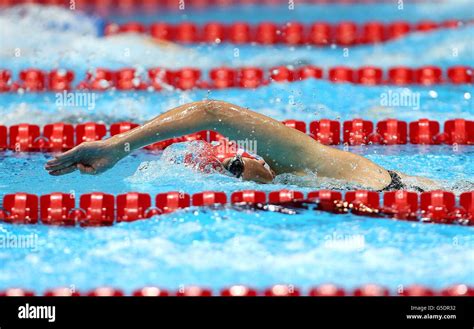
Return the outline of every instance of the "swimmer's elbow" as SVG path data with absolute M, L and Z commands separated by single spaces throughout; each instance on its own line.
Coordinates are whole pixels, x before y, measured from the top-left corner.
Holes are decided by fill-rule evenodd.
M 222 129 L 239 120 L 235 118 L 235 111 L 231 111 L 238 107 L 228 102 L 216 100 L 203 100 L 191 103 L 187 105 L 187 109 L 192 111 L 193 122 L 199 122 L 200 129 L 207 130 L 215 130 Z
M 203 116 L 213 123 L 220 122 L 226 117 L 227 117 L 227 113 L 232 104 L 224 101 L 214 100 L 204 100 L 199 102 L 201 106 L 199 106 L 202 111 Z

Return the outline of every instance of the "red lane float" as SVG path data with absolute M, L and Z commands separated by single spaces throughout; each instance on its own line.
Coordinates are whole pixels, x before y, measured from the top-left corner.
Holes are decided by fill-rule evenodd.
M 77 89 L 82 89 L 98 91 L 104 91 L 109 89 L 114 86 L 116 76 L 116 72 L 108 69 L 102 68 L 97 68 L 97 69 L 86 72 L 86 79 L 80 83 Z
M 132 296 L 139 297 L 159 297 L 170 296 L 170 293 L 166 290 L 156 287 L 151 286 L 147 287 L 144 287 L 140 289 L 135 290 L 132 294 Z
M 107 132 L 107 127 L 103 124 L 99 124 L 92 122 L 87 122 L 89 123 L 80 124 L 76 126 L 76 146 L 84 142 L 87 142 L 101 140 L 105 136 Z
M 373 132 L 373 123 L 370 121 L 359 119 L 355 119 L 350 121 L 345 121 L 343 125 L 343 139 L 344 143 L 351 145 L 363 145 L 368 143 L 370 134 Z
M 45 125 L 43 129 L 43 135 L 46 141 L 45 149 L 50 152 L 63 151 L 73 148 L 75 146 L 74 139 L 74 128 L 71 124 L 57 123 Z
M 325 22 L 321 22 L 317 23 L 313 23 L 310 27 L 310 30 L 308 38 L 308 43 L 318 46 L 323 46 L 327 45 L 331 43 L 333 39 L 333 27 L 329 24 Z
M 147 32 L 147 29 L 142 23 L 138 22 L 128 22 L 120 26 L 119 32 L 126 33 L 143 33 Z
M 256 28 L 256 42 L 260 44 L 267 45 L 271 45 L 276 44 L 279 40 L 278 35 L 279 31 L 278 30 L 277 25 L 271 22 L 263 22 L 259 24 L 258 24 Z
M 335 285 L 331 284 L 325 284 L 318 286 L 310 289 L 310 290 L 308 294 L 309 296 L 318 297 L 339 297 L 346 296 L 346 293 L 344 289 Z
M 472 221 L 474 221 L 474 191 L 472 192 L 465 192 L 460 195 L 460 197 L 459 201 L 460 205 L 467 213 L 467 218 Z
M 300 80 L 303 80 L 311 78 L 316 79 L 321 79 L 323 76 L 323 72 L 322 68 L 313 66 L 311 65 L 306 65 L 308 66 L 299 67 L 296 71 L 296 78 Z
M 33 291 L 25 289 L 17 288 L 11 288 L 1 291 L 0 292 L 0 297 L 28 297 L 35 296 L 35 294 Z
M 9 70 L 1 69 L 0 70 L 0 92 L 6 92 L 11 90 L 12 81 L 11 78 L 11 73 Z
M 306 42 L 305 28 L 303 24 L 296 22 L 289 22 L 283 26 L 282 31 L 281 38 L 284 43 L 288 45 L 300 45 Z
M 265 82 L 263 78 L 264 74 L 262 69 L 253 67 L 247 67 L 245 68 L 241 68 L 238 72 L 237 80 L 238 82 L 238 86 L 242 87 L 243 88 L 256 88 L 265 84 Z
M 253 297 L 258 296 L 258 292 L 254 289 L 241 285 L 235 285 L 228 288 L 221 290 L 220 295 L 220 296 L 231 297 Z
M 176 292 L 176 296 L 181 297 L 208 297 L 213 296 L 212 290 L 211 289 L 195 286 L 185 286 L 181 288 Z
M 174 211 L 178 209 L 186 208 L 191 206 L 191 199 L 189 195 L 185 193 L 177 192 L 169 192 L 157 194 L 155 201 L 157 208 L 163 213 L 169 213 Z
M 156 209 L 151 209 L 151 198 L 149 194 L 143 193 L 129 192 L 129 193 L 117 195 L 116 199 L 117 207 L 117 214 L 116 219 L 118 223 L 124 221 L 129 222 L 138 220 L 143 219 L 147 219 L 159 213 Z
M 367 296 L 365 297 L 374 296 L 388 296 L 390 295 L 390 291 L 385 287 L 377 285 L 371 284 L 367 285 L 365 285 L 355 289 L 353 292 L 354 297 L 355 296 Z
M 356 79 L 358 83 L 366 85 L 377 85 L 382 83 L 383 76 L 383 72 L 381 68 L 375 67 L 362 67 L 357 70 L 357 72 Z
M 404 67 L 393 67 L 388 69 L 388 82 L 389 84 L 400 85 L 406 85 L 410 84 L 414 82 L 414 72 L 412 68 Z
M 74 72 L 68 70 L 61 69 L 57 70 L 54 70 L 49 73 L 48 78 L 48 84 L 49 90 L 54 91 L 60 91 L 71 90 L 72 88 L 72 83 L 74 79 Z
M 161 68 L 150 68 L 152 69 L 148 69 L 148 76 L 150 81 L 149 84 L 152 89 L 156 91 L 160 91 L 164 89 L 163 87 L 167 85 L 174 86 L 175 86 L 175 72 L 170 70 L 168 70 Z
M 417 220 L 417 212 L 419 208 L 418 199 L 418 193 L 400 190 L 401 191 L 391 191 L 383 193 L 383 212 L 390 215 L 394 218 L 398 219 L 413 220 Z
M 406 122 L 393 119 L 386 119 L 388 120 L 379 121 L 376 126 L 376 134 L 380 137 L 370 141 L 386 145 L 405 144 L 407 143 L 407 137 L 408 127 Z M 371 137 L 368 138 L 371 139 Z
M 93 193 L 81 195 L 80 200 L 80 208 L 84 211 L 80 214 L 79 218 L 81 226 L 109 226 L 113 224 L 115 219 L 114 212 L 114 195 L 98 192 L 93 192 Z
M 415 71 L 415 80 L 420 84 L 427 85 L 431 85 L 438 84 L 442 82 L 442 72 L 441 68 L 433 66 L 427 66 L 419 68 Z
M 56 288 L 47 290 L 43 293 L 43 296 L 50 297 L 74 297 L 81 296 L 80 292 L 75 290 L 68 287 L 60 287 Z
M 340 121 L 329 120 L 327 119 L 323 119 L 318 121 L 314 121 L 310 123 L 310 136 L 321 143 L 327 145 L 339 145 L 341 140 L 340 135 L 341 135 L 340 130 Z
M 346 192 L 345 197 L 345 201 L 349 203 L 349 207 L 355 215 L 362 215 L 369 216 L 378 214 L 380 207 L 380 198 L 379 193 L 374 191 L 358 190 L 356 191 L 350 191 Z
M 251 35 L 251 30 L 250 25 L 244 22 L 237 22 L 232 24 L 229 27 L 229 32 L 230 36 L 229 40 L 233 43 L 240 44 L 248 43 L 252 41 L 253 39 Z
M 264 296 L 273 297 L 290 297 L 301 296 L 301 291 L 297 288 L 291 285 L 273 285 L 275 286 L 269 288 L 265 290 L 263 294 Z
M 86 293 L 85 296 L 92 297 L 121 297 L 125 295 L 123 291 L 119 289 L 111 288 L 113 287 L 101 287 L 92 290 Z
M 409 126 L 410 136 L 410 142 L 413 144 L 438 144 L 441 142 L 435 138 L 439 133 L 440 126 L 438 122 L 426 119 L 421 119 L 414 122 L 410 122 Z
M 294 120 L 285 120 L 281 122 L 287 126 L 300 131 L 304 133 L 306 133 L 306 124 L 304 121 Z
M 462 284 L 459 284 L 442 289 L 438 295 L 445 296 L 474 296 L 474 287 L 470 287 L 466 285 Z
M 201 74 L 200 70 L 193 68 L 184 68 L 175 72 L 175 82 L 174 86 L 182 90 L 187 90 L 197 88 L 199 87 L 200 80 Z
M 10 126 L 9 131 L 9 148 L 17 152 L 24 152 L 39 151 L 39 146 L 40 129 L 38 125 L 23 124 L 16 125 Z
M 397 293 L 401 296 L 432 296 L 436 295 L 434 290 L 424 286 L 420 285 L 410 285 L 412 286 L 405 287 Z
M 380 43 L 385 41 L 388 35 L 386 31 L 387 27 L 381 22 L 373 21 L 374 22 L 369 22 L 362 25 L 362 33 L 360 37 L 360 42 L 365 44 L 376 43 Z
M 7 141 L 7 127 L 0 125 L 0 151 L 7 149 L 8 146 Z
M 421 193 L 420 198 L 420 206 L 422 219 L 426 221 L 430 221 L 440 223 L 451 223 L 455 219 L 452 214 L 455 209 L 455 197 L 454 193 L 450 192 L 442 191 L 433 191 Z
M 221 68 L 216 68 L 211 70 L 209 74 L 211 81 L 211 85 L 212 87 L 217 89 L 230 88 L 235 86 L 236 84 L 236 71 L 231 68 L 223 67 Z
M 335 41 L 338 45 L 345 46 L 351 46 L 357 43 L 359 27 L 353 22 L 342 22 L 335 25 Z
M 23 193 L 17 193 L 13 194 L 8 194 L 4 195 L 3 200 L 3 209 L 0 209 L 0 220 L 10 223 L 27 224 L 36 224 L 38 221 L 38 209 L 39 201 L 38 196 L 33 194 Z
M 76 219 L 74 215 L 73 211 L 75 207 L 75 196 L 71 194 L 61 193 L 53 193 L 49 194 L 40 196 L 40 216 L 42 223 L 50 225 L 65 225 L 67 226 L 76 224 Z
M 444 125 L 444 129 L 445 137 L 444 143 L 449 144 L 467 144 L 471 145 L 474 144 L 474 121 L 470 121 L 462 119 L 455 119 L 453 120 L 447 120 Z
M 283 66 L 278 66 L 280 67 L 275 67 L 270 69 L 270 79 L 276 82 L 291 82 L 295 80 L 295 72 L 287 67 Z
M 118 90 L 126 91 L 135 90 L 141 90 L 146 89 L 147 86 L 146 83 L 142 82 L 140 77 L 137 74 L 136 70 L 132 68 L 125 68 L 117 71 L 115 76 L 116 78 L 115 85 Z
M 341 66 L 337 67 L 334 67 L 329 69 L 329 74 L 328 72 L 329 79 L 330 81 L 338 83 L 354 82 L 354 72 L 352 68 Z
M 175 34 L 174 27 L 169 24 L 165 23 L 155 23 L 150 25 L 150 33 L 152 37 L 158 39 L 167 41 L 171 41 L 175 39 L 174 32 Z
M 188 22 L 184 22 L 179 24 L 175 27 L 175 41 L 182 43 L 194 43 L 199 41 L 197 31 L 197 27 L 194 23 Z
M 223 24 L 216 22 L 209 22 L 211 23 L 206 23 L 203 27 L 203 31 L 201 37 L 200 35 L 200 39 L 204 42 L 211 43 L 220 43 L 227 40 L 226 38 L 227 36 L 227 29 Z
M 110 135 L 113 136 L 126 132 L 135 128 L 139 126 L 140 125 L 135 123 L 129 122 L 119 122 L 117 123 L 113 123 L 110 127 Z
M 299 191 L 289 190 L 284 189 L 286 190 L 274 191 L 269 193 L 268 196 L 269 203 L 278 204 L 290 202 L 303 200 L 304 196 L 302 192 Z
M 193 195 L 192 200 L 192 205 L 195 206 L 207 206 L 219 204 L 226 204 L 227 202 L 227 197 L 225 193 L 224 192 L 204 191 L 206 192 L 197 193 Z
M 452 84 L 464 84 L 472 82 L 474 82 L 474 78 L 473 69 L 469 67 L 465 66 L 456 66 L 448 68 L 447 73 L 448 78 Z
M 408 22 L 404 21 L 397 21 L 395 22 L 389 23 L 387 27 L 388 31 L 387 30 L 388 38 L 391 39 L 396 39 L 404 36 L 410 32 L 411 28 L 410 24 Z
M 416 22 L 415 29 L 418 31 L 425 32 L 433 30 L 439 27 L 439 26 L 436 22 L 428 20 L 424 20 L 417 23 Z
M 341 207 L 342 199 L 343 201 L 342 193 L 338 191 L 326 190 L 320 190 L 318 191 L 313 191 L 308 193 L 307 198 L 310 201 L 317 203 L 317 209 L 320 210 L 335 213 L 343 213 L 346 211 Z
M 21 88 L 27 91 L 31 91 L 35 92 L 44 90 L 46 86 L 45 79 L 46 79 L 45 74 L 42 70 L 32 68 L 20 71 L 19 76 L 20 80 L 18 84 L 17 88 Z
M 241 203 L 247 204 L 266 203 L 266 196 L 265 192 L 259 191 L 250 190 L 246 190 L 244 191 L 240 191 L 232 193 L 231 198 L 231 203 L 236 204 L 243 204 Z

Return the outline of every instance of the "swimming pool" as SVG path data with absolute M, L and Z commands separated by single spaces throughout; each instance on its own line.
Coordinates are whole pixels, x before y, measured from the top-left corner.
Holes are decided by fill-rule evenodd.
M 261 290 L 279 284 L 296 286 L 306 293 L 312 287 L 330 282 L 349 291 L 369 283 L 387 287 L 393 295 L 402 287 L 417 284 L 438 290 L 454 284 L 474 285 L 473 227 L 392 220 L 352 214 L 337 215 L 321 211 L 298 209 L 294 215 L 229 207 L 191 207 L 145 220 L 119 223 L 109 227 L 62 227 L 42 225 L 17 225 L 0 222 L 0 235 L 5 239 L 31 237 L 34 244 L 21 248 L 10 245 L 0 249 L 0 290 L 17 287 L 40 293 L 55 287 L 72 287 L 82 292 L 105 286 L 117 288 L 128 294 L 143 286 L 158 286 L 171 292 L 192 285 L 210 288 L 215 294 L 229 286 L 241 284 Z M 75 82 L 83 80 L 87 70 L 96 67 L 115 69 L 133 67 L 143 70 L 152 67 L 178 68 L 192 66 L 207 72 L 218 66 L 253 66 L 266 68 L 277 65 L 317 65 L 325 69 L 340 65 L 355 67 L 375 65 L 387 70 L 391 67 L 435 65 L 445 70 L 452 66 L 473 64 L 472 26 L 410 34 L 400 39 L 379 44 L 351 46 L 346 57 L 342 47 L 278 46 L 218 44 L 198 44 L 163 50 L 139 34 L 105 38 L 99 35 L 103 25 L 99 18 L 85 18 L 65 9 L 30 5 L 22 8 L 20 18 L 16 9 L 2 10 L 0 21 L 5 28 L 2 32 L 2 66 L 16 77 L 22 69 L 33 67 L 50 70 L 60 67 L 75 71 Z M 408 86 L 337 84 L 324 80 L 309 79 L 290 83 L 273 83 L 253 89 L 234 88 L 218 90 L 198 89 L 183 91 L 173 89 L 156 92 L 144 90 L 94 92 L 93 104 L 57 104 L 57 92 L 0 92 L 0 125 L 11 126 L 24 122 L 41 126 L 55 122 L 79 124 L 91 121 L 107 124 L 124 121 L 140 123 L 179 104 L 211 97 L 248 107 L 279 120 L 294 119 L 308 123 L 325 118 L 341 122 L 358 118 L 375 122 L 390 118 L 411 122 L 424 118 L 441 122 L 458 118 L 473 120 L 472 84 L 441 84 Z M 51 155 L 47 153 L 2 151 L 0 155 L 0 195 L 21 192 L 42 195 L 58 191 L 78 196 L 95 191 L 116 195 L 133 191 L 152 195 L 177 190 L 191 195 L 204 191 L 223 191 L 229 196 L 239 190 L 273 191 L 289 189 L 305 192 L 342 186 L 326 185 L 310 175 L 303 177 L 279 176 L 273 184 L 263 185 L 214 174 L 198 174 L 190 168 L 163 161 L 180 152 L 185 145 L 179 144 L 162 151 L 141 151 L 125 159 L 110 171 L 99 176 L 82 176 L 77 173 L 61 177 L 49 176 L 42 166 Z M 364 155 L 384 167 L 440 180 L 443 188 L 459 194 L 473 190 L 474 172 L 474 148 L 470 145 L 408 145 L 380 145 L 336 146 Z M 389 4 L 379 4 L 366 11 L 364 5 L 342 6 L 297 5 L 293 13 L 280 6 L 273 6 L 261 16 L 244 16 L 249 23 L 296 20 L 307 24 L 323 16 L 329 23 L 349 19 L 359 23 L 379 18 L 387 22 L 401 19 L 415 22 L 424 19 L 471 19 L 468 2 L 459 1 L 440 4 L 417 4 L 402 12 Z M 221 16 L 220 9 L 185 13 L 164 12 L 158 19 L 172 23 L 189 20 L 201 23 L 216 20 L 229 23 L 237 20 L 251 9 L 237 6 L 232 15 Z M 381 104 L 382 97 L 390 93 L 407 93 L 415 98 L 405 105 Z M 121 23 L 133 20 L 149 23 L 157 18 L 137 14 L 133 16 L 108 16 L 109 21 Z M 11 56 L 17 47 L 21 56 Z M 37 33 L 31 37 L 32 24 Z

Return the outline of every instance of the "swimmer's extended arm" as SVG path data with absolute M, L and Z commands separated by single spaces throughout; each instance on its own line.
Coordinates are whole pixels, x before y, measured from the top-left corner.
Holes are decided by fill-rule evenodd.
M 232 140 L 248 140 L 256 142 L 258 154 L 264 158 L 275 171 L 280 172 L 295 171 L 294 165 L 297 164 L 302 167 L 308 168 L 310 159 L 302 155 L 310 153 L 310 145 L 313 140 L 305 134 L 287 127 L 278 121 L 257 113 L 226 102 L 209 100 L 190 103 L 178 107 L 160 115 L 143 125 L 127 132 L 112 137 L 104 141 L 83 143 L 75 148 L 58 156 L 47 163 L 46 168 L 52 175 L 59 175 L 68 173 L 78 169 L 85 173 L 94 174 L 103 172 L 110 168 L 117 162 L 135 150 L 159 141 L 181 136 L 202 130 L 216 130 Z
M 287 171 L 291 171 L 294 164 L 304 161 L 300 155 L 308 152 L 309 146 L 313 141 L 309 136 L 294 129 L 289 128 L 280 122 L 271 118 L 233 104 L 221 101 L 210 100 L 190 103 L 178 107 L 158 116 L 144 125 L 126 133 L 112 137 L 108 142 L 114 145 L 118 149 L 125 150 L 124 157 L 128 151 L 138 149 L 158 141 L 177 137 L 203 130 L 213 130 L 222 134 L 231 140 L 239 141 L 248 140 L 256 143 L 257 153 L 261 156 L 273 167 Z
M 226 102 L 209 100 L 190 103 L 178 107 L 160 115 L 143 125 L 127 132 L 112 137 L 104 141 L 100 141 L 84 143 L 48 162 L 45 168 L 53 175 L 62 175 L 78 169 L 83 173 L 94 174 L 104 172 L 112 167 L 120 160 L 135 150 L 162 140 L 170 139 L 203 130 L 214 130 L 235 141 L 248 140 L 256 144 L 257 151 L 276 173 L 302 173 L 306 171 L 316 172 L 318 176 L 339 179 L 381 190 L 390 183 L 390 176 L 386 170 L 369 160 L 357 155 L 320 144 L 306 134 L 286 126 L 280 122 L 266 116 Z

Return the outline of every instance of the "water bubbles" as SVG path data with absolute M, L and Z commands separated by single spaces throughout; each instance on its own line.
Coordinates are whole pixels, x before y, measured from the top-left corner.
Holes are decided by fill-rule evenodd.
M 471 98 L 471 93 L 467 92 L 465 92 L 464 95 L 463 94 L 465 100 L 470 100 Z
M 434 90 L 430 90 L 429 93 L 428 93 L 431 98 L 436 98 L 438 97 L 438 93 Z

